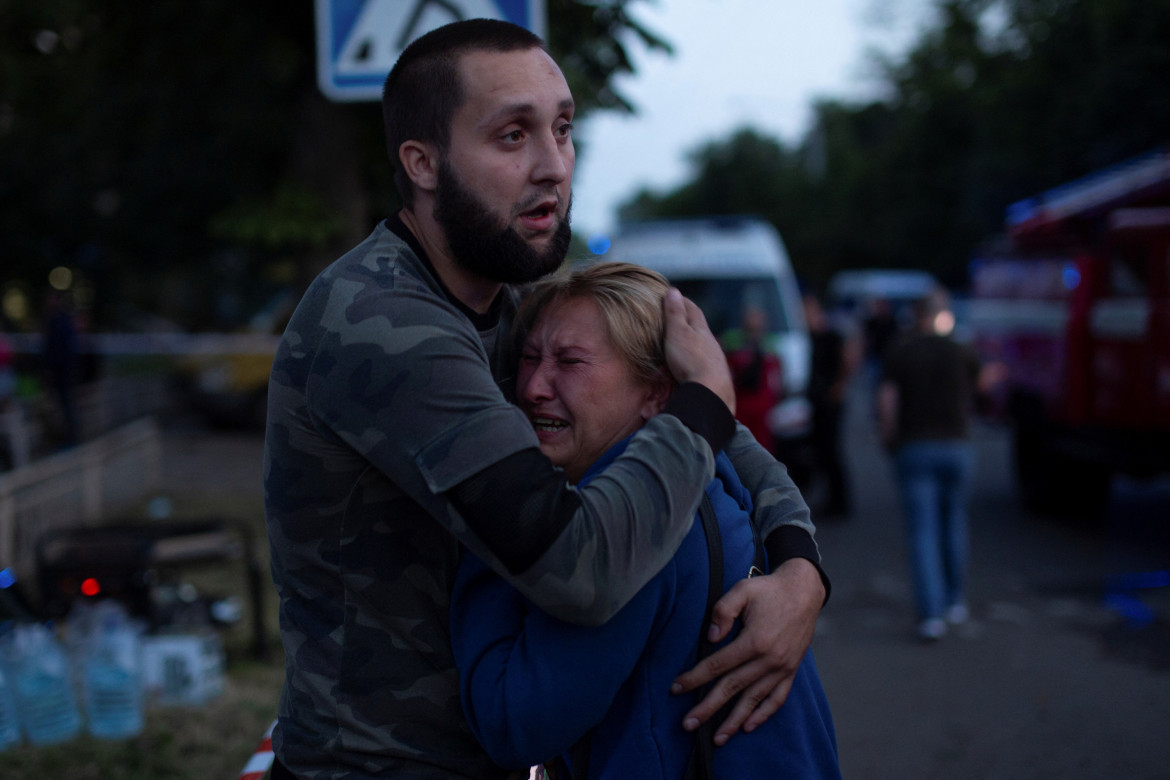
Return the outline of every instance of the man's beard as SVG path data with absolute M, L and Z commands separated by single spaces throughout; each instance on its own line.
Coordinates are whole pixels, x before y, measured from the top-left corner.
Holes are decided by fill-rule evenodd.
M 446 160 L 439 164 L 434 217 L 443 230 L 453 258 L 461 267 L 484 278 L 503 283 L 520 284 L 534 281 L 556 270 L 564 260 L 570 244 L 571 232 L 569 210 L 560 221 L 546 249 L 538 249 L 526 241 L 508 224 L 501 226 L 498 219 L 472 191 L 464 186 Z

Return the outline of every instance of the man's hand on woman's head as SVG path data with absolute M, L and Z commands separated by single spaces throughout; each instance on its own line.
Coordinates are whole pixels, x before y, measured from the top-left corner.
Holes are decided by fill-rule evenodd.
M 709 327 L 702 312 L 696 304 L 683 296 L 676 288 L 671 288 L 664 302 L 666 323 L 665 354 L 669 369 L 678 382 L 698 382 L 717 394 L 727 405 L 731 412 L 735 413 L 735 396 L 729 367 L 721 346 Z
M 718 641 L 727 635 L 737 617 L 743 619 L 743 628 L 734 641 L 701 661 L 692 669 L 676 678 L 672 693 L 686 693 L 715 680 L 714 685 L 701 702 L 686 714 L 683 725 L 689 732 L 714 715 L 726 703 L 739 694 L 731 713 L 718 727 L 714 738 L 717 745 L 722 745 L 742 727 L 745 732 L 751 732 L 777 711 L 787 698 L 796 672 L 812 640 L 816 622 L 825 597 L 824 585 L 816 567 L 802 557 L 786 561 L 770 575 L 741 580 L 717 602 L 712 612 L 711 641 Z

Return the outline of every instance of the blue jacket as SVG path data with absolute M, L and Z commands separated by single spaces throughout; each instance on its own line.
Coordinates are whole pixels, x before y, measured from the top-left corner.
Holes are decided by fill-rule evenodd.
M 695 664 L 707 600 L 709 565 L 705 533 L 697 518 L 672 561 L 611 620 L 598 628 L 571 625 L 545 615 L 470 553 L 460 564 L 451 604 L 452 638 L 464 708 L 473 730 L 493 760 L 505 768 L 523 768 L 569 752 L 571 746 L 592 729 L 589 778 L 682 779 L 696 738 L 680 726 L 694 696 L 669 694 L 672 679 Z M 802 663 L 785 706 L 751 734 L 738 734 L 714 752 L 716 777 L 839 778 L 835 734 L 828 704 L 810 652 Z M 724 591 L 748 574 L 756 550 L 750 518 L 751 501 L 725 454 L 717 457 L 716 477 L 705 489 L 719 521 L 724 551 Z M 620 454 L 624 441 L 602 456 L 581 481 L 586 482 Z

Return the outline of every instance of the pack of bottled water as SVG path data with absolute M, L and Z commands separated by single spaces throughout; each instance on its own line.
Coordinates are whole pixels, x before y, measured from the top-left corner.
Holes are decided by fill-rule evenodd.
M 78 606 L 72 611 L 60 638 L 51 627 L 38 623 L 17 623 L 8 625 L 0 638 L 0 751 L 25 739 L 33 745 L 50 745 L 70 740 L 85 732 L 102 739 L 125 739 L 141 733 L 144 724 L 142 687 L 139 674 L 142 629 L 116 601 L 102 601 Z
M 87 604 L 79 601 L 70 614 L 69 630 L 66 636 L 71 652 L 76 680 L 85 715 L 87 732 L 98 738 L 122 739 L 138 735 L 143 730 L 143 699 L 140 679 L 142 627 L 130 618 L 123 606 L 115 601 L 106 600 Z
M 74 691 L 70 661 L 60 642 L 46 626 L 36 623 L 14 625 L 0 640 L 0 661 L 16 715 L 22 732 L 33 745 L 55 744 L 74 738 L 81 732 L 82 718 Z
M 21 738 L 19 715 L 13 696 L 12 689 L 7 676 L 4 671 L 3 664 L 0 664 L 0 751 L 20 742 Z

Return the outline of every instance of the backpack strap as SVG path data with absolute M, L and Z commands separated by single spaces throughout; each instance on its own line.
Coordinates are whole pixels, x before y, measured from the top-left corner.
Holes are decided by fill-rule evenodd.
M 708 635 L 714 606 L 723 593 L 723 551 L 722 540 L 717 515 L 705 491 L 698 510 L 707 543 L 709 563 L 709 580 L 707 602 L 699 632 L 697 659 L 701 660 L 712 653 L 714 646 Z M 723 719 L 717 714 L 706 721 L 694 732 L 695 743 L 685 775 L 688 780 L 714 780 L 713 759 L 714 744 L 713 740 L 716 724 Z M 710 684 L 695 691 L 695 702 L 699 703 L 710 688 Z

